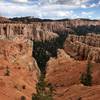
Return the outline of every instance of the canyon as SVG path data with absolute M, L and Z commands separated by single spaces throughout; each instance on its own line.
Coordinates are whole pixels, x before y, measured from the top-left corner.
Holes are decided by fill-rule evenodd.
M 46 83 L 51 84 L 53 90 L 52 94 L 53 100 L 99 100 L 100 98 L 100 79 L 99 81 L 100 72 L 100 20 L 77 19 L 71 19 L 73 20 L 68 19 L 60 20 L 46 20 L 35 18 L 26 17 L 24 18 L 15 18 L 7 19 L 9 18 L 0 17 L 0 99 L 5 100 L 22 100 L 22 98 L 25 98 L 25 100 L 30 100 L 32 99 L 32 95 L 37 93 L 37 90 L 36 85 L 39 81 L 39 77 L 43 74 L 45 75 L 44 80 Z M 82 73 L 86 72 L 87 68 L 87 64 L 89 60 L 90 61 L 93 67 L 92 68 L 92 86 L 86 86 L 80 82 L 80 78 L 82 74 Z
M 73 57 L 77 59 L 85 60 L 89 60 L 93 61 L 97 63 L 100 63 L 100 55 L 99 57 L 100 53 L 100 35 L 96 35 L 92 33 L 90 34 L 89 34 L 86 36 L 81 36 L 71 35 L 67 38 L 69 39 L 66 39 L 65 44 L 64 48 L 65 46 L 65 51 Z

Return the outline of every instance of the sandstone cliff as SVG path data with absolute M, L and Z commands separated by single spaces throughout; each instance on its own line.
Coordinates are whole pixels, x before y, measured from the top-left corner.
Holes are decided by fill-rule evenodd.
M 50 35 L 53 34 L 56 34 L 56 33 L 60 35 L 65 34 L 71 33 L 82 34 L 86 34 L 90 32 L 90 33 L 92 32 L 96 33 L 100 33 L 100 20 L 91 20 L 79 19 L 75 19 L 73 20 L 61 20 L 55 21 L 57 20 L 53 21 L 49 20 L 45 21 L 40 21 L 38 20 L 37 22 L 33 21 L 26 23 L 25 22 L 21 23 L 19 22 L 21 21 L 16 21 L 16 23 L 12 21 L 10 22 L 12 23 L 1 23 L 0 26 L 0 34 L 4 35 L 2 36 L 7 36 L 9 38 L 14 37 L 14 36 L 22 34 L 23 36 L 23 33 L 26 37 L 34 39 L 36 35 L 36 33 L 38 33 L 37 37 L 41 37 L 41 35 L 41 33 L 44 38 L 48 36 L 45 36 L 47 34 L 43 35 L 45 34 L 42 34 L 42 33 L 46 33 Z M 55 35 L 54 36 L 55 39 Z
M 34 25 L 36 24 L 27 24 L 29 25 L 25 24 L 0 24 L 0 38 L 3 39 L 11 39 L 11 40 L 17 37 L 18 36 L 22 36 L 28 39 L 35 40 L 41 40 L 39 41 L 44 40 L 48 40 L 58 37 L 58 35 L 56 33 L 48 31 L 49 30 L 44 30 L 40 28 L 41 27 Z
M 89 32 L 86 36 L 82 35 L 83 36 L 73 35 L 69 35 L 68 40 L 73 42 L 78 41 L 86 44 L 90 46 L 96 47 L 100 47 L 100 34 L 90 33 Z
M 12 21 L 8 19 L 8 18 L 0 16 L 0 23 L 10 23 Z
M 85 36 L 77 36 L 74 34 L 86 34 L 90 32 L 100 33 L 100 20 L 82 20 L 84 19 L 67 20 L 53 21 L 49 20 L 43 21 L 39 19 L 31 21 L 31 19 L 30 18 L 25 21 L 22 18 L 22 21 L 13 21 L 4 23 L 5 22 L 1 21 L 0 26 L 0 87 L 0 99 L 5 100 L 20 100 L 21 96 L 25 96 L 27 100 L 30 100 L 32 93 L 36 93 L 36 84 L 38 80 L 38 76 L 40 75 L 40 71 L 34 58 L 35 57 L 32 53 L 36 54 L 38 59 L 37 62 L 39 59 L 38 65 L 42 66 L 46 72 L 46 77 L 45 79 L 47 82 L 52 84 L 54 91 L 53 95 L 54 99 L 55 100 L 76 100 L 80 99 L 80 97 L 85 100 L 88 98 L 91 100 L 95 100 L 93 99 L 99 100 L 100 82 L 99 78 L 100 74 L 100 68 L 97 66 L 100 66 L 100 35 L 93 34 L 89 34 Z M 91 60 L 93 62 L 92 77 L 93 75 L 93 85 L 96 85 L 91 87 L 86 87 L 81 84 L 80 83 L 80 77 L 83 72 L 85 72 L 86 68 L 87 60 Z M 75 35 L 69 35 L 64 44 L 64 50 L 58 50 L 58 54 L 57 49 L 63 47 L 63 43 L 65 39 L 69 33 L 73 34 Z M 36 51 L 34 52 L 34 45 L 32 45 L 32 41 L 36 42 Z M 54 58 L 47 59 L 48 55 L 54 57 L 56 58 Z M 41 64 L 45 65 L 47 60 L 48 61 L 46 67 Z M 55 57 L 56 53 L 57 53 L 57 57 Z M 9 71 L 9 75 L 7 75 L 8 73 Z M 64 37 L 61 36 L 63 35 Z
M 93 86 L 90 87 L 84 86 L 81 84 L 80 83 L 80 77 L 82 73 L 86 71 L 87 62 L 85 61 L 81 61 L 75 60 L 69 56 L 69 55 L 64 52 L 64 50 L 58 50 L 58 54 L 57 58 L 52 58 L 48 61 L 47 65 L 46 74 L 46 79 L 45 79 L 48 83 L 52 84 L 53 90 L 53 94 L 54 100 L 81 100 L 79 99 L 86 100 L 99 100 L 100 98 L 99 91 L 100 93 L 100 79 L 99 81 L 100 67 L 99 69 L 100 64 L 93 63 L 92 75 L 93 77 Z
M 76 59 L 85 60 L 90 60 L 94 62 L 100 63 L 100 47 L 99 49 L 100 45 L 100 35 L 91 35 L 83 36 L 69 35 L 69 36 L 66 40 L 65 42 L 64 49 L 69 55 Z
M 32 95 L 32 93 L 36 93 L 36 88 L 35 88 L 37 81 L 38 83 L 39 70 L 37 64 L 35 60 L 32 56 L 32 47 L 30 42 L 30 45 L 27 41 L 26 43 L 24 42 L 5 40 L 0 40 L 0 99 L 5 100 L 21 100 L 21 96 L 25 96 L 27 100 L 30 100 Z

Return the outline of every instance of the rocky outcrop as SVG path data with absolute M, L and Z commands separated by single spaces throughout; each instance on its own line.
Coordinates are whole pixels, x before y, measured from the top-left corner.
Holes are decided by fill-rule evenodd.
M 68 86 L 72 85 L 76 83 L 77 85 L 79 82 L 80 71 L 81 72 L 83 72 L 85 68 L 85 62 L 81 62 L 77 61 L 72 58 L 67 54 L 66 54 L 64 50 L 60 49 L 58 51 L 57 58 L 49 58 L 51 59 L 47 62 L 46 77 L 46 81 L 50 82 L 50 84 L 51 82 L 53 86 L 57 88 L 58 87 Z M 74 75 L 69 75 L 73 72 L 71 71 L 76 71 L 74 73 L 76 74 Z M 75 68 L 79 66 L 82 68 Z M 55 76 L 53 78 L 51 75 L 51 74 Z
M 10 23 L 12 21 L 8 19 L 8 18 L 0 16 L 0 23 Z
M 86 71 L 87 63 L 86 61 L 81 61 L 75 60 L 67 54 L 66 55 L 65 51 L 60 49 L 59 51 L 58 49 L 58 53 L 57 58 L 52 58 L 48 61 L 47 65 L 46 74 L 46 79 L 45 79 L 48 83 L 52 84 L 53 90 L 53 96 L 54 100 L 77 100 L 81 98 L 82 99 L 86 100 L 90 99 L 91 100 L 95 100 L 95 99 L 99 100 L 100 96 L 99 97 L 100 86 L 100 82 L 99 78 L 100 70 L 99 65 L 100 67 L 100 63 L 96 64 L 98 63 L 92 63 L 93 66 L 92 71 L 92 75 L 93 79 L 92 84 L 94 86 L 89 87 L 85 86 L 80 83 L 80 78 L 82 74 L 82 73 Z
M 26 37 L 33 39 L 37 37 L 37 38 L 42 40 L 42 36 L 44 41 L 45 38 L 47 41 L 48 34 L 51 38 L 50 39 L 53 37 L 54 39 L 55 37 L 55 35 L 54 36 L 54 37 L 50 34 L 57 34 L 56 33 L 59 35 L 66 34 L 66 35 L 70 33 L 82 34 L 86 34 L 90 32 L 92 32 L 99 33 L 100 31 L 100 21 L 98 20 L 88 20 L 80 19 L 76 19 L 74 20 L 61 20 L 55 21 L 57 20 L 53 21 L 49 20 L 43 21 L 37 20 L 39 21 L 33 21 L 26 23 L 27 22 L 20 23 L 20 21 L 15 21 L 17 22 L 12 21 L 8 23 L 1 23 L 0 26 L 0 35 L 3 35 L 1 36 L 0 37 L 4 38 L 5 37 L 12 38 L 16 36 L 16 35 L 20 35 L 20 34 L 25 36 Z M 47 34 L 42 34 L 42 33 L 46 33 Z M 37 33 L 39 34 L 36 34 Z
M 100 98 L 100 94 L 99 96 L 100 89 L 100 85 L 89 87 L 84 86 L 81 84 L 77 85 L 76 83 L 75 85 L 73 85 L 69 87 L 65 88 L 65 86 L 63 89 L 59 88 L 57 90 L 56 97 L 55 95 L 54 100 L 96 100 L 94 99 L 99 100 Z
M 10 39 L 11 40 L 17 37 L 18 36 L 22 36 L 28 39 L 35 40 L 41 40 L 39 41 L 44 40 L 42 41 L 47 40 L 48 40 L 58 37 L 58 35 L 56 33 L 48 31 L 42 29 L 38 26 L 37 26 L 34 24 L 27 24 L 29 25 L 25 24 L 0 24 L 0 38 L 3 39 Z
M 61 100 L 70 99 L 70 98 L 74 100 L 80 99 L 80 95 L 84 98 L 85 93 L 82 93 L 89 91 L 90 99 L 91 97 L 95 98 L 93 99 L 99 100 L 98 97 L 99 99 L 98 91 L 100 91 L 99 84 L 100 86 L 100 82 L 99 78 L 100 74 L 100 68 L 97 66 L 100 66 L 100 36 L 98 35 L 93 34 L 89 34 L 86 36 L 82 36 L 70 35 L 66 40 L 66 37 L 69 33 L 73 34 L 81 31 L 82 33 L 87 34 L 88 32 L 95 31 L 95 33 L 100 32 L 99 27 L 100 29 L 100 21 L 94 20 L 81 20 L 83 19 L 67 20 L 54 21 L 48 20 L 43 21 L 40 19 L 36 19 L 34 22 L 34 18 L 31 22 L 31 18 L 24 19 L 22 18 L 20 23 L 20 19 L 16 21 L 13 21 L 4 23 L 3 24 L 3 20 L 0 25 L 0 79 L 0 99 L 5 100 L 15 100 L 13 99 L 20 100 L 21 96 L 25 96 L 26 99 L 29 100 L 31 99 L 32 93 L 36 93 L 36 84 L 40 75 L 40 71 L 35 60 L 36 59 L 38 63 L 44 71 L 45 72 L 46 70 L 46 76 L 45 80 L 52 85 L 54 90 L 55 90 L 53 95 L 54 99 L 55 100 Z M 90 60 L 98 63 L 93 63 L 93 67 L 94 66 L 92 75 L 93 77 L 93 85 L 99 85 L 95 87 L 91 87 L 87 89 L 86 87 L 80 84 L 80 77 L 82 73 L 86 71 L 86 66 L 87 62 L 83 60 Z M 63 43 L 65 39 L 64 50 L 59 49 L 57 53 L 58 48 L 62 48 Z M 98 98 L 97 98 L 92 94 L 97 93 Z M 72 93 L 77 89 L 79 90 L 75 92 L 76 94 Z M 91 88 L 93 92 L 90 92 Z M 89 96 L 86 96 L 86 98 L 89 98 Z M 73 95 L 68 95 L 68 94 L 72 94 Z M 48 59 L 52 56 L 52 58 Z M 56 58 L 56 52 L 57 56 Z M 33 41 L 33 46 L 32 44 Z M 47 66 L 46 64 L 47 61 Z
M 100 47 L 100 34 L 90 33 L 89 32 L 86 36 L 82 35 L 83 36 L 73 35 L 69 35 L 68 40 L 73 42 L 78 41 L 86 44 L 90 46 L 96 47 Z
M 21 97 L 24 96 L 25 96 L 26 99 L 29 100 L 31 99 L 32 93 L 36 93 L 36 87 L 35 89 L 36 84 L 38 81 L 39 73 L 40 75 L 39 69 L 35 60 L 32 56 L 32 44 L 30 40 L 29 42 L 21 41 L 23 42 L 19 41 L 1 40 L 0 40 L 0 99 L 5 100 L 21 100 Z
M 67 53 L 71 56 L 76 59 L 85 60 L 90 60 L 94 62 L 100 63 L 100 47 L 99 49 L 100 43 L 100 36 L 99 35 L 95 35 L 81 36 L 70 35 L 66 40 L 65 42 L 64 49 L 66 52 Z

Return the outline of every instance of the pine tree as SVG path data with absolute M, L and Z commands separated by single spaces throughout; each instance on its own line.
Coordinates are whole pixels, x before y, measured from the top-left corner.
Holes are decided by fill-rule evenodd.
M 49 90 L 48 91 L 44 90 L 48 87 L 46 83 L 44 80 L 44 76 L 42 74 L 39 80 L 39 81 L 36 86 L 37 92 L 37 94 L 33 94 L 32 96 L 32 100 L 53 100 L 52 95 L 51 89 L 49 88 L 48 88 Z
M 80 80 L 81 80 L 81 83 L 87 86 L 91 86 L 92 84 L 92 74 L 91 76 L 92 72 L 91 71 L 92 65 L 89 61 L 87 65 L 86 73 L 82 73 Z

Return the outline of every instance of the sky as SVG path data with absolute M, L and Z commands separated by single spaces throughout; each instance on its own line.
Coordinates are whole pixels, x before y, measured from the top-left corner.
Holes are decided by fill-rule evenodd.
M 67 18 L 72 19 L 81 18 L 96 19 L 100 19 L 100 0 L 0 0 L 0 16 L 11 17 L 17 17 L 32 16 L 44 19 L 63 19 Z

